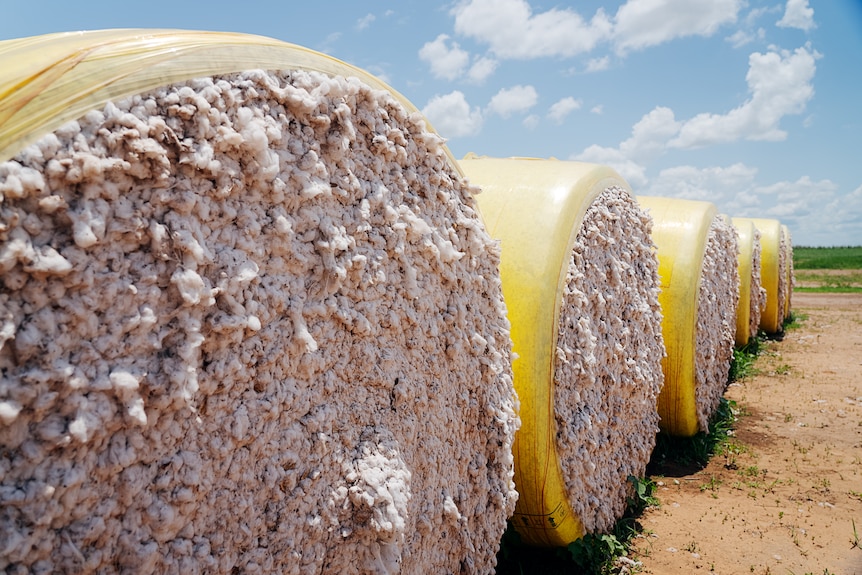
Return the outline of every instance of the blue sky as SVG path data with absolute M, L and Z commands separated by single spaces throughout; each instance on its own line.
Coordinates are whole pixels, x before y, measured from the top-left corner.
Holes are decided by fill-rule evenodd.
M 463 0 L 441 3 L 414 0 L 353 2 L 341 1 L 296 3 L 282 0 L 209 1 L 157 0 L 136 3 L 101 0 L 0 0 L 0 40 L 63 31 L 107 28 L 154 27 L 245 32 L 269 36 L 327 53 L 381 77 L 424 112 L 458 158 L 469 152 L 492 156 L 556 157 L 612 165 L 639 194 L 709 200 L 729 215 L 776 218 L 789 226 L 796 245 L 862 245 L 862 0 L 589 0 L 562 2 L 531 0 Z

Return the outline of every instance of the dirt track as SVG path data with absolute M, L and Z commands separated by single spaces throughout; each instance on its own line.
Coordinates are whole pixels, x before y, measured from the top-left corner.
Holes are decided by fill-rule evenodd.
M 740 453 L 712 459 L 705 468 L 684 475 L 656 477 L 661 507 L 648 510 L 641 519 L 647 535 L 637 541 L 634 556 L 643 563 L 643 572 L 660 575 L 675 573 L 768 574 L 862 575 L 862 359 L 862 294 L 826 294 L 794 293 L 791 308 L 804 318 L 800 327 L 788 331 L 782 341 L 770 341 L 757 360 L 758 375 L 732 385 L 726 393 L 742 411 L 735 430 Z

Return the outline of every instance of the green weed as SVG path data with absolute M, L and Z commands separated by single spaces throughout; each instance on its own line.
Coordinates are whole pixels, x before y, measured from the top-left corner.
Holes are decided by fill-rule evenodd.
M 660 469 L 666 466 L 676 467 L 683 466 L 705 466 L 713 455 L 725 456 L 729 461 L 738 455 L 747 451 L 747 447 L 738 442 L 731 432 L 738 416 L 743 414 L 735 401 L 722 398 L 710 424 L 708 433 L 700 432 L 689 438 L 674 437 L 661 433 L 657 437 L 656 445 L 648 469 Z
M 856 521 L 851 519 L 852 526 L 853 532 L 853 536 L 851 540 L 851 549 L 857 548 L 862 549 L 860 546 L 860 541 L 855 522 Z
M 632 490 L 627 500 L 627 509 L 622 519 L 617 522 L 611 533 L 599 534 L 587 534 L 566 547 L 550 548 L 538 548 L 525 545 L 510 522 L 504 535 L 497 556 L 498 563 L 496 574 L 523 575 L 530 573 L 549 575 L 580 573 L 584 575 L 610 575 L 616 572 L 618 560 L 628 555 L 632 539 L 644 531 L 637 519 L 647 507 L 658 505 L 658 499 L 653 495 L 657 484 L 648 478 L 640 479 L 630 475 L 628 479 Z

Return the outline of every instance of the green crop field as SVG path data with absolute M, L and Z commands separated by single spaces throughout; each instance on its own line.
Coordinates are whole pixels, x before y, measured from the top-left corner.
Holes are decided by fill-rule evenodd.
M 793 247 L 793 261 L 795 270 L 818 269 L 835 269 L 862 270 L 862 246 L 854 247 Z
M 862 292 L 862 247 L 833 247 L 827 248 L 795 247 L 793 251 L 794 271 L 796 282 L 795 291 L 808 292 L 850 293 Z

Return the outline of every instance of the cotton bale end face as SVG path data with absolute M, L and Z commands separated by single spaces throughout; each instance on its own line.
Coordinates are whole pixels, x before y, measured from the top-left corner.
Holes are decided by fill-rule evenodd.
M 792 296 L 795 285 L 795 279 L 793 259 L 793 252 L 792 237 L 788 226 L 782 224 L 781 228 L 782 236 L 782 252 L 784 261 L 785 279 L 784 320 L 789 320 L 792 315 Z
M 698 300 L 696 397 L 698 409 L 698 423 L 701 432 L 708 432 L 709 423 L 718 406 L 726 388 L 733 352 L 736 327 L 736 312 L 739 303 L 738 234 L 727 215 L 719 215 L 714 218 L 710 225 L 702 269 Z
M 654 406 L 662 380 L 660 359 L 663 354 L 657 292 L 657 262 L 649 232 L 649 220 L 636 204 L 627 185 L 611 168 L 575 162 L 516 158 L 505 159 L 468 157 L 460 163 L 470 182 L 483 189 L 477 200 L 491 235 L 502 243 L 501 273 L 517 359 L 513 363 L 523 425 L 515 439 L 515 483 L 520 495 L 512 522 L 527 543 L 543 546 L 564 546 L 588 532 L 608 530 L 624 510 L 628 475 L 642 476 L 655 441 L 658 415 Z
M 6 93 L 0 148 L 0 267 L 0 368 L 4 378 L 0 434 L 5 540 L 0 553 L 0 569 L 94 572 L 114 567 L 153 572 L 440 572 L 493 573 L 497 545 L 515 501 L 511 447 L 518 421 L 512 380 L 509 329 L 499 275 L 499 249 L 484 229 L 469 188 L 447 149 L 412 106 L 373 77 L 325 56 L 277 41 L 230 34 L 153 31 L 107 31 L 1 43 Z M 37 70 L 18 66 L 24 53 L 33 55 Z

